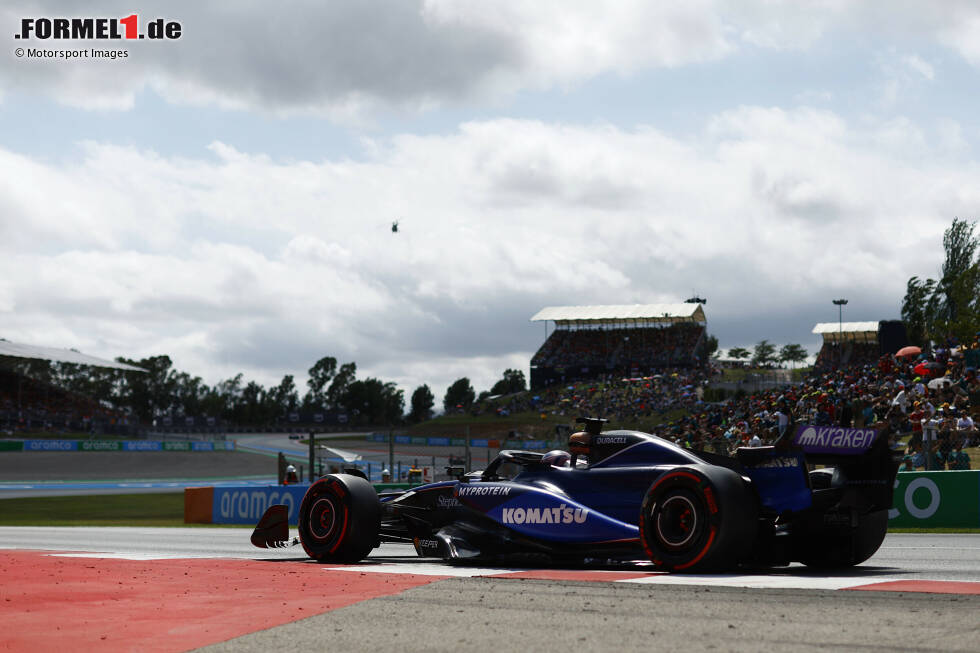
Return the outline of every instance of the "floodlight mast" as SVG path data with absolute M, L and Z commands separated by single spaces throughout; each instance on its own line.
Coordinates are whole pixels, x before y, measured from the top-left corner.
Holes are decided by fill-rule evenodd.
M 847 299 L 842 298 L 840 299 L 831 300 L 833 304 L 838 306 L 839 310 L 839 328 L 838 351 L 839 356 L 838 365 L 839 370 L 842 366 L 842 358 L 843 354 L 842 343 L 842 307 L 848 303 Z

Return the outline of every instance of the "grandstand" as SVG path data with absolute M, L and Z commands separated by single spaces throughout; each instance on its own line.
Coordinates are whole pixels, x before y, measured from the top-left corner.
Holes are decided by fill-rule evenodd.
M 703 353 L 706 335 L 706 320 L 701 303 L 546 307 L 532 317 L 531 322 L 542 321 L 554 323 L 554 329 L 532 358 L 530 372 L 531 390 L 542 388 L 553 383 L 596 378 L 606 375 L 633 377 L 657 373 L 665 368 L 698 368 L 706 363 Z
M 814 326 L 812 333 L 822 335 L 823 343 L 816 360 L 815 367 L 816 371 L 826 371 L 849 365 L 874 364 L 884 354 L 893 354 L 909 343 L 903 322 L 898 320 L 885 320 L 876 322 L 819 323 Z
M 21 431 L 50 430 L 79 432 L 96 431 L 103 433 L 127 433 L 130 429 L 130 418 L 122 412 L 112 409 L 91 397 L 59 387 L 53 380 L 49 362 L 130 372 L 146 372 L 143 368 L 87 355 L 76 350 L 20 344 L 0 338 L 0 430 L 7 432 Z

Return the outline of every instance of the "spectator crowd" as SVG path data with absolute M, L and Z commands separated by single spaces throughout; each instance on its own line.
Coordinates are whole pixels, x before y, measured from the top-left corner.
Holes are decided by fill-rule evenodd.
M 888 424 L 893 443 L 905 446 L 903 470 L 970 469 L 970 460 L 964 449 L 979 445 L 977 422 L 980 417 L 980 381 L 975 367 L 966 364 L 980 348 L 979 335 L 970 346 L 938 348 L 933 353 L 898 357 L 892 354 L 880 356 L 874 362 L 859 362 L 815 374 L 802 383 L 761 392 L 715 404 L 699 403 L 687 416 L 656 428 L 657 434 L 692 448 L 729 453 L 739 446 L 771 444 L 784 435 L 791 436 L 797 425 L 838 426 L 853 428 L 873 428 Z
M 621 375 L 627 375 L 643 373 L 649 375 L 657 368 L 668 366 L 683 367 L 697 364 L 697 350 L 705 336 L 704 326 L 689 324 L 676 324 L 661 328 L 638 328 L 562 329 L 554 330 L 532 359 L 531 365 L 559 370 L 569 370 L 568 378 L 573 378 L 576 370 L 583 367 L 596 368 Z
M 861 347 L 856 362 L 815 372 L 801 383 L 788 384 L 715 403 L 704 401 L 704 390 L 715 371 L 709 368 L 655 368 L 650 376 L 636 377 L 609 374 L 595 380 L 551 386 L 540 391 L 519 393 L 475 405 L 473 415 L 495 412 L 500 415 L 530 411 L 556 416 L 599 416 L 621 425 L 645 426 L 654 433 L 690 448 L 730 454 L 738 447 L 770 445 L 781 437 L 791 437 L 799 425 L 838 426 L 853 428 L 878 428 L 887 425 L 894 444 L 905 448 L 902 470 L 970 469 L 967 448 L 980 445 L 977 422 L 980 418 L 980 381 L 975 367 L 966 364 L 980 355 L 980 333 L 970 346 L 940 348 L 930 353 L 898 357 L 894 354 L 869 356 L 868 347 Z
M 6 370 L 0 370 L 0 431 L 9 435 L 18 434 L 22 435 L 37 432 L 77 432 L 120 433 L 127 432 L 131 421 L 124 413 L 108 408 L 89 398 L 69 392 L 46 383 Z

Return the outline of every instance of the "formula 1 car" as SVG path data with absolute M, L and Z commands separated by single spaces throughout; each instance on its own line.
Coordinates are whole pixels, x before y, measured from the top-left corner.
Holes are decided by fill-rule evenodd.
M 793 561 L 820 567 L 846 567 L 861 563 L 876 553 L 886 533 L 898 463 L 884 430 L 805 427 L 771 447 L 739 448 L 733 457 L 688 450 L 660 437 L 632 430 L 600 431 L 604 419 L 582 418 L 586 430 L 570 435 L 569 451 L 533 452 L 504 449 L 483 471 L 466 474 L 458 468 L 456 479 L 378 495 L 367 479 L 351 474 L 332 474 L 316 480 L 304 495 L 298 517 L 299 542 L 310 557 L 321 562 L 355 563 L 383 542 L 413 543 L 419 556 L 485 562 L 544 554 L 554 561 L 649 559 L 656 569 L 675 572 L 725 571 L 741 564 L 786 565 Z M 271 506 L 251 536 L 255 546 L 270 547 L 289 545 L 286 505 Z

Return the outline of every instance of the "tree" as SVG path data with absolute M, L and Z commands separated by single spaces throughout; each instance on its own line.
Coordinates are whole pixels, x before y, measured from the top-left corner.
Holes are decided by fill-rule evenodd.
M 351 362 L 343 364 L 337 373 L 334 377 L 326 393 L 326 402 L 331 407 L 336 407 L 340 405 L 343 397 L 347 392 L 348 388 L 356 379 L 356 363 Z
M 923 281 L 916 277 L 910 278 L 902 305 L 902 315 L 910 341 L 921 346 L 926 346 L 932 341 L 943 342 L 949 336 L 954 336 L 962 342 L 969 341 L 980 326 L 980 263 L 977 256 L 980 249 L 980 237 L 974 235 L 975 224 L 956 218 L 944 234 L 943 242 L 945 256 L 938 282 L 932 279 Z
M 392 424 L 401 420 L 404 404 L 403 392 L 396 387 L 394 383 L 390 382 L 385 383 L 375 378 L 368 378 L 363 380 L 352 381 L 346 388 L 345 392 L 340 399 L 340 404 L 348 413 L 357 415 L 360 422 L 374 424 Z
M 187 372 L 179 372 L 174 375 L 174 387 L 175 411 L 184 416 L 198 416 L 203 414 L 203 402 L 208 392 L 208 388 L 200 377 L 191 377 Z
M 468 408 L 474 402 L 475 396 L 475 392 L 468 378 L 462 377 L 453 383 L 447 390 L 443 400 L 444 408 L 447 413 L 453 412 L 459 406 L 464 409 Z
M 718 349 L 719 344 L 717 337 L 707 334 L 704 341 L 704 360 L 709 359 Z
M 323 407 L 324 401 L 324 388 L 329 381 L 333 378 L 337 367 L 337 362 L 335 358 L 327 356 L 318 360 L 308 371 L 308 381 L 307 379 L 308 392 L 304 399 L 304 405 L 308 408 L 314 409 Z
M 173 405 L 175 382 L 171 359 L 164 354 L 135 361 L 122 358 L 116 359 L 120 362 L 140 367 L 147 372 L 126 372 L 126 382 L 122 390 L 122 399 L 136 414 L 142 420 L 146 422 L 151 421 L 158 415 L 168 412 Z
M 491 395 L 495 395 L 508 394 L 525 391 L 526 387 L 525 377 L 522 371 L 514 369 L 508 369 L 504 371 L 502 379 L 495 383 L 490 392 Z
M 752 364 L 758 366 L 765 366 L 773 363 L 777 361 L 776 350 L 775 346 L 766 340 L 763 340 L 756 344 L 751 361 Z
M 229 379 L 218 382 L 212 391 L 212 398 L 210 410 L 207 412 L 211 415 L 217 414 L 226 419 L 235 420 L 237 417 L 237 409 L 241 401 L 243 389 L 243 373 L 238 373 L 237 375 Z
M 107 402 L 114 405 L 119 403 L 123 379 L 123 374 L 122 370 L 61 362 L 53 362 L 49 369 L 49 382 L 68 391 L 85 396 L 96 402 Z
M 805 361 L 808 355 L 807 351 L 800 344 L 787 344 L 781 348 L 778 356 L 780 361 L 785 363 L 788 362 L 795 364 Z
M 906 331 L 910 342 L 921 347 L 925 346 L 929 340 L 930 328 L 930 305 L 935 289 L 935 280 L 931 279 L 923 281 L 914 275 L 907 283 L 907 288 L 901 309 L 901 315 L 906 327 Z
M 975 224 L 954 218 L 953 224 L 944 233 L 943 243 L 946 256 L 941 269 L 942 275 L 936 287 L 939 313 L 936 320 L 943 328 L 943 336 L 950 334 L 965 340 L 972 336 L 977 322 L 977 303 L 980 292 L 980 269 L 976 260 L 977 249 L 980 243 L 974 233 Z
M 750 351 L 742 347 L 735 347 L 728 350 L 728 357 L 738 360 L 746 359 L 750 357 L 751 353 Z
M 254 381 L 250 381 L 244 387 L 233 411 L 233 417 L 238 423 L 257 424 L 266 422 L 270 418 L 267 402 L 267 393 L 262 385 Z
M 416 423 L 430 419 L 432 414 L 432 409 L 434 405 L 434 397 L 428 385 L 424 384 L 415 389 L 411 397 L 411 409 L 409 415 L 409 421 Z
M 299 400 L 297 390 L 294 381 L 293 375 L 284 375 L 280 384 L 269 391 L 271 404 L 275 407 L 277 415 L 287 415 L 297 409 Z

